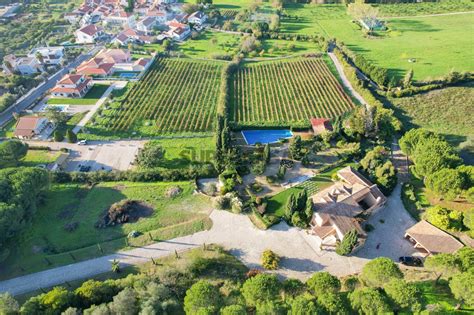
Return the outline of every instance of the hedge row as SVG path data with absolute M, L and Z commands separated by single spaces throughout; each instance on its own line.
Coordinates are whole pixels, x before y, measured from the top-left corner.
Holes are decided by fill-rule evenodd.
M 367 60 L 361 55 L 356 54 L 348 48 L 343 44 L 339 44 L 338 48 L 345 57 L 347 59 L 351 62 L 366 75 L 380 86 L 384 87 L 388 85 L 388 73 L 387 69 L 376 66 Z
M 445 76 L 440 79 L 426 82 L 422 82 L 422 83 L 416 86 L 414 85 L 404 89 L 397 89 L 387 92 L 387 96 L 394 97 L 403 97 L 410 96 L 421 93 L 425 93 L 436 89 L 440 89 L 452 85 L 468 82 L 474 80 L 474 73 L 470 72 L 461 72 L 463 73 L 455 72 L 451 72 Z
M 113 171 L 109 172 L 105 171 L 86 172 L 51 172 L 50 174 L 51 182 L 60 183 L 93 183 L 119 181 L 144 182 L 171 181 L 194 180 L 198 178 L 210 178 L 218 176 L 215 169 L 212 164 L 204 164 L 206 165 L 194 166 L 188 167 L 190 168 L 169 170 L 163 169 L 156 169 L 136 171 Z

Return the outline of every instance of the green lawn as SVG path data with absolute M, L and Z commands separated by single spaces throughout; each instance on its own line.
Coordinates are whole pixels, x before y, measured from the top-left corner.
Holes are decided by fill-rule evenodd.
M 48 104 L 53 105 L 94 105 L 102 96 L 109 87 L 109 85 L 103 84 L 95 84 L 87 93 L 84 97 L 80 98 L 51 98 L 48 100 Z
M 462 86 L 445 88 L 441 90 L 437 90 L 411 97 L 397 98 L 389 99 L 394 107 L 396 114 L 403 123 L 406 129 L 422 127 L 446 136 L 447 140 L 461 150 L 461 156 L 469 163 L 474 163 L 474 106 L 471 105 L 474 98 L 474 84 L 468 84 Z
M 14 132 L 16 124 L 16 120 L 14 119 L 13 119 L 7 123 L 4 127 L 0 129 L 0 138 L 11 138 L 14 136 Z
M 7 245 L 12 253 L 0 268 L 0 278 L 7 278 L 99 256 L 127 248 L 125 237 L 130 232 L 135 230 L 145 234 L 137 238 L 129 239 L 129 246 L 139 246 L 158 241 L 190 234 L 210 227 L 208 216 L 209 205 L 207 197 L 192 194 L 196 186 L 190 182 L 131 183 L 125 182 L 100 183 L 92 188 L 75 184 L 53 185 L 50 191 L 46 193 L 45 203 L 40 207 L 30 227 L 24 231 L 20 237 Z M 143 201 L 154 209 L 150 217 L 140 218 L 137 222 L 101 229 L 95 228 L 94 225 L 110 205 L 124 199 L 130 199 Z M 165 195 L 168 188 L 180 186 L 184 190 L 180 195 L 170 198 Z M 78 223 L 77 229 L 72 232 L 65 231 L 65 224 Z
M 179 138 L 155 140 L 162 146 L 165 151 L 164 159 L 160 166 L 161 167 L 171 169 L 179 169 L 184 168 L 192 164 L 208 163 L 212 161 L 212 158 L 215 152 L 215 144 L 214 137 L 208 136 L 210 137 L 188 138 Z
M 288 199 L 291 194 L 299 192 L 306 188 L 308 195 L 312 195 L 319 191 L 328 187 L 334 183 L 331 179 L 332 174 L 338 171 L 342 167 L 338 167 L 318 175 L 298 185 L 291 188 L 285 190 L 269 198 L 265 215 L 274 215 L 279 217 L 283 217 L 285 213 L 286 204 Z
M 21 166 L 26 166 L 30 167 L 40 165 L 46 165 L 53 162 L 58 158 L 61 153 L 58 151 L 36 150 L 28 150 L 27 154 L 21 161 Z
M 240 44 L 241 36 L 237 35 L 217 32 L 206 31 L 200 35 L 197 39 L 190 39 L 178 46 L 176 50 L 182 52 L 186 57 L 203 58 L 212 58 L 213 55 L 222 55 L 227 54 L 232 55 L 236 53 L 236 50 Z
M 452 295 L 450 291 L 449 287 L 446 281 L 442 280 L 436 285 L 434 281 L 431 280 L 427 281 L 415 282 L 415 284 L 421 292 L 422 298 L 422 306 L 424 310 L 427 305 L 437 305 L 438 307 L 436 313 L 439 314 L 472 314 L 473 308 L 464 308 L 460 310 L 456 311 L 455 308 L 458 302 Z
M 285 8 L 286 13 L 292 16 L 298 16 L 299 20 L 291 19 L 282 19 L 282 32 L 313 35 L 320 34 L 330 37 L 334 37 L 342 41 L 355 52 L 363 54 L 368 59 L 381 67 L 388 68 L 391 75 L 400 78 L 410 69 L 414 69 L 414 78 L 419 81 L 444 75 L 453 69 L 459 71 L 474 71 L 474 61 L 473 36 L 466 36 L 474 31 L 474 14 L 447 16 L 389 19 L 388 24 L 390 31 L 386 32 L 375 38 L 366 38 L 358 25 L 351 22 L 352 18 L 347 14 L 344 6 L 336 5 L 287 4 Z M 411 63 L 407 61 L 411 58 L 415 58 L 417 62 Z

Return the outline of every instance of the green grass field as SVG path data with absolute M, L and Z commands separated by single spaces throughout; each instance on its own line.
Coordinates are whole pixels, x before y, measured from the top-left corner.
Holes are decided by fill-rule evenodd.
M 155 141 L 164 149 L 165 153 L 164 158 L 160 166 L 161 167 L 169 169 L 179 169 L 187 167 L 194 164 L 208 163 L 212 162 L 212 158 L 215 152 L 215 142 L 214 137 L 211 136 L 207 137 L 185 138 L 160 139 Z
M 441 76 L 452 70 L 461 71 L 474 71 L 474 53 L 472 36 L 467 36 L 474 31 L 474 14 L 467 14 L 450 16 L 397 18 L 388 20 L 389 31 L 374 38 L 366 38 L 358 25 L 351 22 L 351 17 L 347 14 L 344 6 L 334 5 L 314 5 L 290 4 L 285 6 L 286 13 L 292 16 L 299 16 L 298 20 L 286 18 L 282 20 L 282 31 L 299 34 L 320 34 L 343 41 L 353 51 L 360 53 L 379 66 L 389 69 L 389 74 L 401 79 L 408 69 L 414 69 L 414 79 L 419 80 L 424 80 Z M 411 58 L 415 58 L 417 62 L 411 63 L 407 61 Z
M 109 87 L 109 85 L 101 84 L 96 84 L 81 98 L 51 98 L 48 100 L 48 104 L 53 105 L 94 105 L 102 96 Z
M 279 217 L 283 217 L 285 213 L 286 205 L 287 201 L 291 194 L 297 193 L 305 189 L 306 189 L 309 196 L 318 192 L 319 191 L 328 187 L 333 183 L 331 179 L 332 174 L 338 171 L 342 167 L 338 167 L 323 173 L 319 174 L 312 178 L 298 185 L 291 188 L 285 190 L 275 195 L 271 196 L 268 200 L 267 208 L 265 214 L 268 215 L 274 215 Z
M 182 52 L 185 56 L 193 58 L 211 58 L 215 55 L 222 55 L 227 54 L 231 55 L 235 54 L 240 42 L 241 37 L 237 35 L 217 32 L 206 31 L 200 35 L 197 39 L 190 39 L 179 45 L 176 50 Z
M 60 153 L 59 151 L 36 150 L 28 150 L 28 151 L 25 157 L 20 162 L 21 166 L 26 166 L 30 167 L 40 165 L 46 165 L 53 162 L 59 157 Z
M 145 234 L 129 240 L 129 246 L 139 246 L 158 241 L 190 234 L 209 227 L 211 222 L 208 218 L 209 203 L 206 197 L 199 195 L 193 195 L 194 184 L 190 182 L 162 183 L 139 183 L 113 182 L 98 184 L 92 188 L 73 184 L 52 186 L 50 191 L 46 193 L 45 203 L 39 209 L 31 225 L 15 242 L 8 245 L 12 255 L 1 265 L 0 278 L 11 277 L 99 256 L 126 248 L 125 235 L 134 230 Z M 99 229 L 93 226 L 110 205 L 124 199 L 141 200 L 154 209 L 150 217 L 140 218 L 137 222 Z M 170 198 L 165 195 L 168 188 L 180 186 L 184 190 L 180 195 Z M 66 231 L 65 224 L 78 223 L 77 229 L 71 232 Z
M 397 115 L 403 123 L 406 129 L 421 127 L 445 135 L 448 141 L 462 150 L 460 154 L 474 164 L 474 108 L 471 103 L 474 98 L 474 83 L 462 86 L 445 88 L 441 90 L 437 90 L 411 97 L 397 98 L 389 99 L 393 105 Z

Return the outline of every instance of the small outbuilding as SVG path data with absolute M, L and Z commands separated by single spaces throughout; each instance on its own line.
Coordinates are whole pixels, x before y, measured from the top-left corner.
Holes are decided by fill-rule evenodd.
M 465 246 L 451 235 L 434 226 L 425 220 L 422 220 L 407 230 L 406 231 L 405 236 L 410 242 L 414 244 L 414 248 L 426 254 L 426 256 L 433 254 L 444 253 L 452 254 L 453 253 Z
M 311 118 L 310 121 L 313 131 L 315 135 L 320 134 L 325 132 L 329 132 L 333 131 L 333 128 L 329 118 Z

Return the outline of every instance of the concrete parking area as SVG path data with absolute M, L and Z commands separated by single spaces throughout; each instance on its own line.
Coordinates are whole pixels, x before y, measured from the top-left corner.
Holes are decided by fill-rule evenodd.
M 143 147 L 145 141 L 123 141 L 88 141 L 86 145 L 73 144 L 62 142 L 51 142 L 27 141 L 32 146 L 47 146 L 54 150 L 59 150 L 62 148 L 66 148 L 70 150 L 70 155 L 65 165 L 65 171 L 79 171 L 82 166 L 89 168 L 89 171 L 106 170 L 127 170 L 133 168 L 133 163 L 138 150 Z

